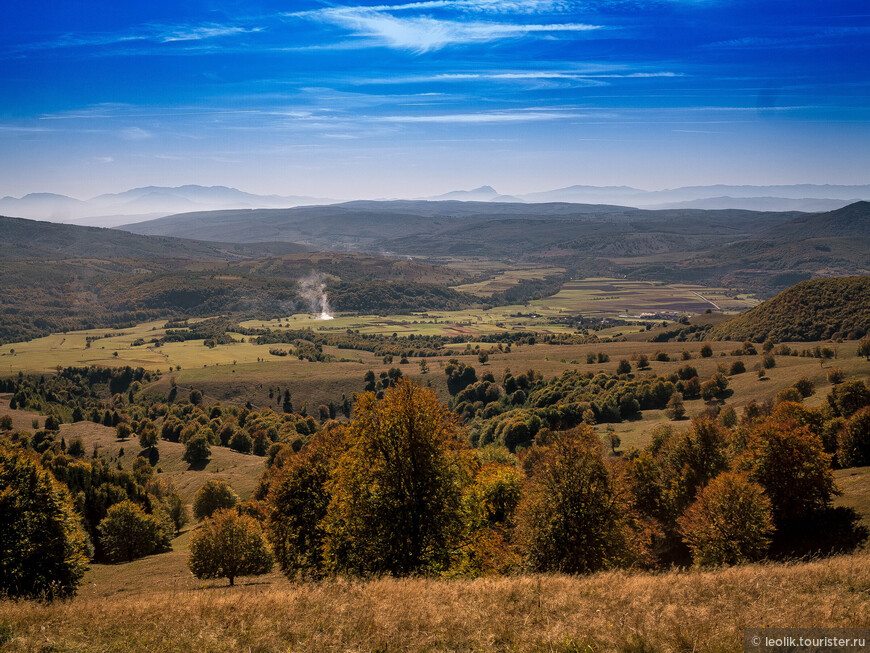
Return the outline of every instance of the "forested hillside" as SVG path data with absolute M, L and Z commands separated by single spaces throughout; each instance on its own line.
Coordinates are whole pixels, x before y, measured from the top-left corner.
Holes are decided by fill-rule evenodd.
M 769 339 L 777 342 L 786 341 L 814 341 L 832 338 L 859 338 L 870 330 L 870 276 L 854 276 L 808 280 L 801 282 L 755 308 L 712 329 L 709 338 L 720 340 L 749 340 L 759 342 Z

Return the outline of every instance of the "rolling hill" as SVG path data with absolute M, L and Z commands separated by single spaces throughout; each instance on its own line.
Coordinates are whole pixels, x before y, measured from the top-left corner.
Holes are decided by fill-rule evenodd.
M 208 233 L 217 241 L 248 242 L 264 240 L 289 240 L 325 249 L 337 250 L 387 252 L 418 256 L 474 255 L 493 258 L 544 255 L 554 248 L 578 250 L 584 255 L 612 244 L 615 236 L 627 234 L 659 234 L 676 242 L 668 250 L 698 250 L 732 241 L 796 217 L 796 213 L 759 213 L 748 211 L 646 210 L 606 205 L 581 205 L 565 203 L 528 204 L 506 202 L 402 201 L 383 202 L 359 201 L 329 206 L 271 210 L 200 212 L 170 216 L 121 227 L 134 233 L 189 238 L 197 234 Z M 661 251 L 661 244 L 649 248 L 635 247 L 640 255 Z M 681 236 L 692 236 L 690 243 L 679 242 Z
M 775 342 L 790 341 L 816 341 L 831 338 L 858 338 L 870 331 L 870 276 L 853 276 L 807 280 L 797 284 L 747 312 L 713 328 L 708 337 L 715 340 L 748 340 L 759 342 L 770 339 Z
M 246 244 L 205 242 L 198 240 L 167 237 L 143 236 L 113 229 L 80 226 L 0 216 L 0 259 L 47 258 L 55 259 L 76 258 L 151 258 L 216 259 L 233 260 L 269 254 L 278 255 L 311 251 L 308 247 L 289 242 Z
M 870 237 L 870 201 L 859 201 L 844 207 L 824 213 L 813 214 L 800 216 L 764 231 L 757 237 L 775 240 L 785 240 L 792 239 L 796 233 L 805 239 L 818 238 L 843 237 L 851 238 L 858 237 L 865 238 Z

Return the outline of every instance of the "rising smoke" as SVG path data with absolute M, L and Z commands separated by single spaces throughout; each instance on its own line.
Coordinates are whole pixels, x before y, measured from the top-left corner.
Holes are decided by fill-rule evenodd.
M 325 290 L 326 285 L 324 275 L 315 272 L 299 281 L 299 291 L 300 295 L 308 304 L 309 308 L 309 312 L 315 315 L 320 319 L 325 320 L 334 320 Z

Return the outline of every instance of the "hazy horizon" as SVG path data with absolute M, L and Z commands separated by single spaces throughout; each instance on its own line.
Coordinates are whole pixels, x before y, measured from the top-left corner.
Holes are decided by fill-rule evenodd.
M 226 186 L 257 194 L 299 195 L 342 200 L 431 196 L 488 185 L 505 194 L 526 194 L 577 185 L 623 186 L 654 190 L 700 185 L 870 184 L 870 71 L 859 62 L 870 60 L 870 17 L 863 2 L 839 0 L 827 3 L 729 0 L 609 0 L 601 3 L 564 0 L 429 0 L 380 4 L 371 1 L 335 3 L 308 1 L 294 3 L 158 2 L 133 7 L 98 1 L 82 6 L 56 2 L 20 3 L 4 9 L 0 112 L 0 197 L 47 191 L 82 199 L 144 186 Z

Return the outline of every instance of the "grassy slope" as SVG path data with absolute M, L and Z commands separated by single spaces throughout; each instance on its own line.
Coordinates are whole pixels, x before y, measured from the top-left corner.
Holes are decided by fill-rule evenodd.
M 654 574 L 625 571 L 607 572 L 584 577 L 552 575 L 444 581 L 423 579 L 289 583 L 274 574 L 230 589 L 218 581 L 195 585 L 188 576 L 148 575 L 155 563 L 149 558 L 126 566 L 139 581 L 139 588 L 111 581 L 111 569 L 100 577 L 92 571 L 80 598 L 52 605 L 0 602 L 0 620 L 10 625 L 14 638 L 5 650 L 102 651 L 404 651 L 741 651 L 744 627 L 868 627 L 870 621 L 870 556 L 865 553 L 806 563 L 750 565 L 706 572 L 676 571 Z
M 237 453 L 225 447 L 212 447 L 212 453 L 208 463 L 203 469 L 195 469 L 182 460 L 184 445 L 161 440 L 158 445 L 159 459 L 154 468 L 162 470 L 157 474 L 173 481 L 185 501 L 191 502 L 194 494 L 205 482 L 214 478 L 226 479 L 243 499 L 249 498 L 262 472 L 264 461 L 262 457 Z M 95 446 L 99 447 L 100 454 L 109 458 L 113 464 L 120 462 L 125 469 L 131 470 L 134 462 L 141 449 L 136 439 L 117 440 L 115 429 L 84 421 L 78 423 L 61 425 L 60 433 L 68 445 L 75 438 L 81 438 L 88 456 L 92 453 Z M 11 414 L 16 428 L 31 430 L 31 420 L 37 415 L 28 411 L 9 411 L 9 395 L 0 395 L 0 415 Z M 41 425 L 45 418 L 38 416 Z M 124 449 L 124 454 L 119 457 L 120 449 Z

